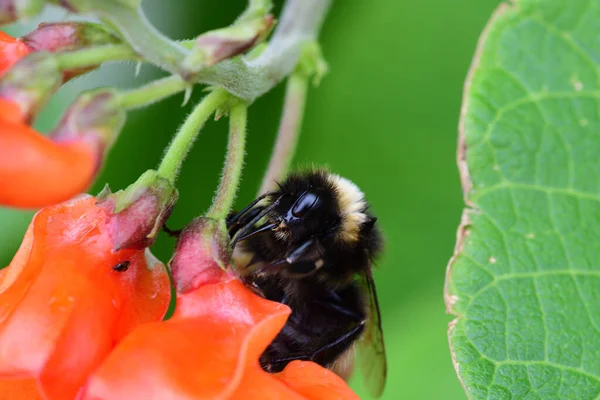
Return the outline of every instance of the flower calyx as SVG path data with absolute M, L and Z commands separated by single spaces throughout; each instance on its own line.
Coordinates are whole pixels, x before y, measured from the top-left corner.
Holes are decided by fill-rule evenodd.
M 122 191 L 112 193 L 107 186 L 97 197 L 97 205 L 105 210 L 108 215 L 107 223 L 112 232 L 114 250 L 127 249 L 141 249 L 151 246 L 154 242 L 159 231 L 170 215 L 178 197 L 178 191 L 169 180 L 162 177 L 154 170 L 148 170 L 134 183 Z
M 0 98 L 14 103 L 18 104 L 21 112 L 22 120 L 29 121 L 46 103 L 62 83 L 62 74 L 56 60 L 52 54 L 45 52 L 36 52 L 28 55 L 21 59 L 10 69 L 5 74 L 0 82 Z
M 273 15 L 268 14 L 245 18 L 236 21 L 232 26 L 207 32 L 201 35 L 196 39 L 193 47 L 182 63 L 183 77 L 189 80 L 193 80 L 193 77 L 204 68 L 212 66 L 226 59 L 234 57 L 243 53 L 251 49 L 263 41 L 271 31 L 275 22 Z
M 205 284 L 219 281 L 227 274 L 233 275 L 233 271 L 229 268 L 231 261 L 231 254 L 228 234 L 224 221 L 205 217 L 198 217 L 186 226 L 179 235 L 173 256 L 169 264 L 176 289 L 178 293 L 185 293 Z
M 65 113 L 57 127 L 51 132 L 50 137 L 54 142 L 67 142 L 82 139 L 92 143 L 96 146 L 99 155 L 98 160 L 99 166 L 107 150 L 113 143 L 125 123 L 126 113 L 118 104 L 116 91 L 112 89 L 99 89 L 81 94 L 71 105 Z

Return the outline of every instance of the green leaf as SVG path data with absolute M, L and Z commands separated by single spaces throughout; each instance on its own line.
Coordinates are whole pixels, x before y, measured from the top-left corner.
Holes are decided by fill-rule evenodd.
M 455 254 L 449 265 L 445 298 L 449 311 L 459 317 L 449 325 L 449 338 L 455 367 L 470 399 L 599 399 L 600 392 L 600 2 L 596 0 L 518 0 L 500 6 L 482 36 L 466 86 L 460 130 L 459 162 L 467 206 L 459 231 Z

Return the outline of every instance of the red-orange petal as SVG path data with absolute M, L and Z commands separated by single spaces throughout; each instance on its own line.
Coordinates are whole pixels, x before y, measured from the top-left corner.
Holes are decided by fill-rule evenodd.
M 0 77 L 19 60 L 31 51 L 28 46 L 19 40 L 5 33 L 0 31 Z
M 60 143 L 55 143 L 24 124 L 8 120 L 13 114 L 9 114 L 6 106 L 0 108 L 0 205 L 28 208 L 34 208 L 65 201 L 86 190 L 93 180 L 98 164 L 97 156 L 98 152 L 95 145 L 82 140 Z
M 141 322 L 162 320 L 170 299 L 168 275 L 163 265 L 155 265 L 149 271 L 145 252 L 128 250 L 113 252 L 111 238 L 105 226 L 106 213 L 95 205 L 95 198 L 86 196 L 42 210 L 35 216 L 19 251 L 7 269 L 0 274 L 0 379 L 6 380 L 0 385 L 0 391 L 21 382 L 24 389 L 30 388 L 31 381 L 35 381 L 39 392 L 49 399 L 73 399 L 91 371 L 98 365 L 120 339 Z M 121 272 L 112 269 L 121 261 L 130 261 L 129 270 Z M 13 393 L 11 398 L 20 399 L 20 393 Z
M 29 378 L 24 379 L 0 380 L 0 400 L 43 400 L 43 398 L 39 392 L 36 380 Z
M 177 310 L 170 320 L 139 327 L 126 337 L 92 375 L 85 390 L 83 398 L 88 400 L 177 399 L 185 400 L 198 399 L 288 399 L 309 400 L 358 399 L 340 377 L 316 364 L 303 362 L 289 364 L 292 370 L 270 375 L 261 369 L 258 360 L 264 350 L 283 326 L 290 312 L 287 306 L 266 300 L 254 294 L 235 278 L 228 278 L 221 282 L 207 284 L 178 296 Z M 290 379 L 314 379 L 314 381 L 290 382 Z
M 316 400 L 333 400 L 346 399 L 359 400 L 359 398 L 348 386 L 344 380 L 331 371 L 320 367 L 317 363 L 294 361 L 287 365 L 283 371 L 274 375 L 278 379 L 298 393 L 302 394 L 306 398 Z

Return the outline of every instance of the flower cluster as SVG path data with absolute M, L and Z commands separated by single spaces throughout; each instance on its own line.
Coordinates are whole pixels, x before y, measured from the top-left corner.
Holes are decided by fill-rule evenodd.
M 0 94 L 0 146 L 3 152 L 0 158 L 0 180 L 2 187 L 0 194 L 0 205 L 27 208 L 39 207 L 64 201 L 83 191 L 90 185 L 116 130 L 120 127 L 113 114 L 119 114 L 117 109 L 110 110 L 106 96 L 97 95 L 93 98 L 82 98 L 72 106 L 59 126 L 47 137 L 32 129 L 30 122 L 52 94 L 63 82 L 90 69 L 61 69 L 56 59 L 47 53 L 88 47 L 93 44 L 112 42 L 114 38 L 95 25 L 82 23 L 62 23 L 41 26 L 25 37 L 17 40 L 3 33 L 0 37 Z
M 304 40 L 315 35 L 328 3 L 289 1 L 280 28 L 265 49 L 263 45 L 274 23 L 269 0 L 250 1 L 247 10 L 229 27 L 207 32 L 188 42 L 173 42 L 162 36 L 144 20 L 136 1 L 115 0 L 110 8 L 104 0 L 64 0 L 58 3 L 72 12 L 97 14 L 107 25 L 78 22 L 44 24 L 20 39 L 0 32 L 0 206 L 38 209 L 11 264 L 0 271 L 0 398 L 68 400 L 75 399 L 357 399 L 343 379 L 313 362 L 293 361 L 281 373 L 267 373 L 260 367 L 259 357 L 286 322 L 291 310 L 285 305 L 266 300 L 245 286 L 234 272 L 225 219 L 231 209 L 243 163 L 248 104 L 289 74 L 296 74 L 292 87 L 304 93 L 309 75 L 303 55 Z M 95 197 L 84 193 L 93 181 L 124 124 L 127 110 L 146 105 L 200 83 L 211 83 L 211 91 L 185 120 L 157 169 L 148 171 L 124 190 L 114 193 L 107 188 Z M 226 166 L 212 206 L 206 215 L 194 219 L 180 234 L 169 266 L 164 265 L 149 252 L 179 198 L 175 184 L 180 165 L 204 122 L 214 114 L 229 114 L 230 134 Z M 45 135 L 31 127 L 41 108 L 64 83 L 113 59 L 155 63 L 173 75 L 126 92 L 108 88 L 81 94 L 63 115 L 58 125 Z M 0 2 L 0 25 L 37 14 L 44 6 L 46 0 L 7 0 Z M 303 98 L 288 92 L 300 114 Z M 293 131 L 279 135 L 292 143 L 298 123 Z M 289 17 L 297 15 L 315 20 L 311 23 Z M 175 308 L 170 318 L 164 319 L 170 305 Z

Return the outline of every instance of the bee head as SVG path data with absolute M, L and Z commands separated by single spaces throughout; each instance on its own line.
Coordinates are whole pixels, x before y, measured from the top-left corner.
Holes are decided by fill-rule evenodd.
M 292 176 L 280 185 L 280 190 L 276 191 L 272 196 L 273 201 L 277 201 L 277 204 L 269 214 L 269 220 L 278 224 L 274 230 L 276 238 L 289 244 L 301 243 L 311 237 L 326 237 L 335 233 L 335 229 L 340 223 L 341 217 L 338 211 L 335 196 L 326 179 L 319 175 L 304 175 L 300 177 Z
M 348 244 L 352 244 L 358 241 L 360 232 L 364 225 L 369 223 L 370 218 L 366 213 L 367 204 L 362 193 L 355 184 L 344 178 L 327 172 L 323 170 L 316 170 L 309 173 L 303 172 L 290 176 L 279 186 L 279 190 L 272 194 L 271 199 L 278 202 L 269 215 L 270 222 L 279 224 L 274 230 L 278 239 L 292 243 L 302 242 L 309 237 L 314 236 Z
M 328 276 L 337 273 L 341 280 L 357 271 L 348 266 L 356 265 L 359 270 L 368 264 L 368 258 L 377 251 L 378 243 L 378 231 L 375 226 L 376 219 L 367 212 L 367 204 L 361 191 L 349 180 L 322 170 L 315 170 L 292 174 L 279 185 L 279 189 L 260 197 L 242 211 L 243 226 L 232 242 L 232 248 L 239 242 L 246 243 L 238 253 L 247 254 L 247 258 L 240 262 L 253 273 L 283 275 L 291 277 L 302 277 L 316 273 Z M 338 265 L 344 265 L 344 271 L 332 271 Z M 228 224 L 235 224 L 235 217 Z M 364 257 L 366 262 L 357 262 Z

